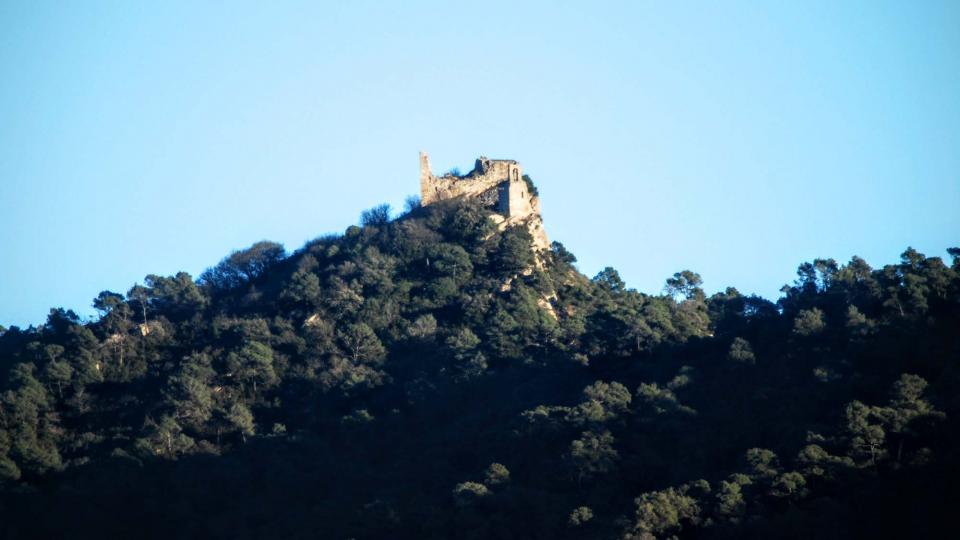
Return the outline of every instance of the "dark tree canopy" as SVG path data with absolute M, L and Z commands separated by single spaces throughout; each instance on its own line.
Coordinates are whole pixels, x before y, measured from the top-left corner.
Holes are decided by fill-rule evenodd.
M 574 265 L 577 258 L 559 243 L 536 255 L 526 227 L 499 228 L 485 208 L 468 200 L 421 206 L 414 200 L 397 220 L 385 204 L 363 213 L 360 226 L 316 239 L 289 256 L 279 244 L 264 241 L 231 254 L 195 281 L 189 274 L 149 275 L 125 294 L 103 291 L 92 301 L 100 317 L 86 322 L 70 310 L 52 309 L 42 326 L 0 330 L 0 538 L 463 538 L 469 539 L 834 538 L 929 538 L 951 529 L 960 483 L 957 420 L 960 409 L 960 249 L 950 248 L 951 264 L 908 248 L 896 263 L 874 268 L 856 256 L 846 265 L 829 258 L 803 263 L 777 303 L 730 288 L 707 297 L 699 275 L 687 269 L 668 278 L 661 295 L 631 290 L 613 267 L 588 280 Z
M 284 247 L 276 242 L 261 241 L 244 250 L 235 251 L 214 267 L 207 270 L 200 276 L 200 282 L 220 290 L 232 289 L 241 285 L 252 282 L 260 277 L 271 267 L 283 259 L 285 255 Z

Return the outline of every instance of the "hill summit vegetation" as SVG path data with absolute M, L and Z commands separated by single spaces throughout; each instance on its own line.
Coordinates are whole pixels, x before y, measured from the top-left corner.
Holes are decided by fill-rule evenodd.
M 953 523 L 951 501 L 958 500 L 958 419 L 960 404 L 960 249 L 951 249 L 952 264 L 907 248 L 899 262 L 875 269 L 856 256 L 846 265 L 827 258 L 803 264 L 777 303 L 731 289 L 707 297 L 696 272 L 677 272 L 658 295 L 630 290 L 612 267 L 589 279 L 575 268 L 576 257 L 555 241 L 549 251 L 535 252 L 525 227 L 498 228 L 476 201 L 452 200 L 410 209 L 394 220 L 385 206 L 372 209 L 342 235 L 320 237 L 290 255 L 278 244 L 264 241 L 230 255 L 201 275 L 150 276 L 124 294 L 104 290 L 93 302 L 100 317 L 86 322 L 69 310 L 53 309 L 43 326 L 0 330 L 0 534 L 10 538 L 360 538 L 558 539 L 933 537 Z

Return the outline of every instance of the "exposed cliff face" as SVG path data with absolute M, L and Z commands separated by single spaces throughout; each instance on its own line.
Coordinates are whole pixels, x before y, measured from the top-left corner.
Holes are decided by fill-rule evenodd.
M 539 197 L 529 191 L 531 187 L 524 178 L 521 166 L 515 160 L 494 160 L 483 157 L 477 159 L 474 169 L 468 174 L 461 176 L 448 174 L 439 177 L 432 174 L 428 154 L 420 152 L 420 175 L 421 203 L 425 206 L 443 200 L 461 197 L 477 198 L 498 213 L 494 217 L 501 230 L 513 225 L 525 225 L 533 238 L 535 248 L 539 251 L 549 249 L 549 242 L 544 229 L 540 211 Z

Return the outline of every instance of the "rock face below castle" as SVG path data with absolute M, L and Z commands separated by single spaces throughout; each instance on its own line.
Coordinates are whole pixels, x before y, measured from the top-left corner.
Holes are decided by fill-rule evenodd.
M 517 161 L 509 160 L 495 160 L 482 157 L 477 159 L 474 169 L 466 175 L 461 176 L 448 173 L 439 177 L 432 174 L 428 155 L 424 152 L 420 152 L 420 178 L 421 204 L 426 206 L 442 200 L 464 197 L 476 198 L 496 213 L 495 217 L 501 230 L 513 225 L 525 225 L 533 238 L 534 246 L 537 250 L 549 250 L 549 242 L 545 233 L 540 212 L 539 198 L 530 191 L 532 185 L 525 180 L 521 167 Z

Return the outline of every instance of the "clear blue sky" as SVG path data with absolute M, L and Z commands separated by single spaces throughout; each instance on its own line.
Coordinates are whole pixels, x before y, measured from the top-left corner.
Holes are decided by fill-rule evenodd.
M 436 169 L 470 168 L 476 155 L 518 159 L 540 187 L 547 232 L 577 255 L 586 274 L 614 265 L 632 288 L 657 293 L 668 275 L 686 267 L 702 273 L 708 293 L 731 286 L 773 298 L 803 260 L 859 254 L 876 266 L 895 261 L 908 244 L 932 256 L 960 243 L 960 2 L 945 2 L 562 2 L 326 2 L 49 2 L 0 0 L 0 325 L 41 323 L 52 305 L 91 314 L 90 301 L 102 289 L 123 292 L 147 274 L 199 273 L 232 250 L 265 238 L 280 241 L 291 251 L 319 234 L 343 231 L 366 208 L 385 201 L 397 206 L 418 190 L 417 151 L 428 150 Z

